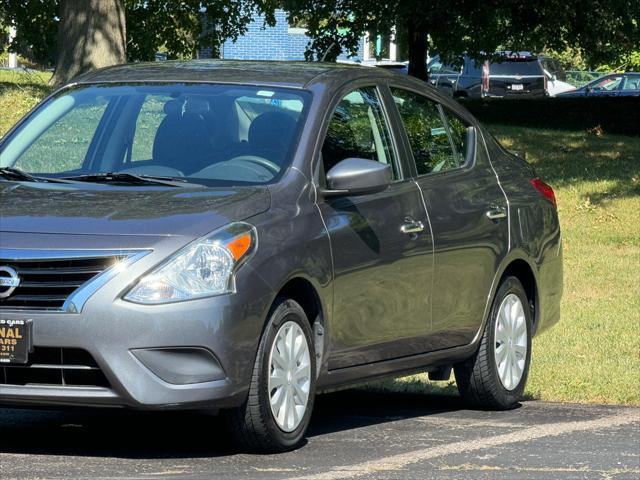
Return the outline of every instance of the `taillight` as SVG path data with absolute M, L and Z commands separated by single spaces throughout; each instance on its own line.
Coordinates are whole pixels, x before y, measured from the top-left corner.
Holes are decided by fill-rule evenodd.
M 546 94 L 549 90 L 548 89 L 548 78 L 546 74 L 544 76 L 544 90 Z
M 557 203 L 554 191 L 553 191 L 552 187 L 547 184 L 538 178 L 534 178 L 530 180 L 531 185 L 545 198 L 553 204 L 554 208 L 557 208 Z
M 489 91 L 489 62 L 485 61 L 482 68 L 482 87 L 483 93 L 485 93 Z

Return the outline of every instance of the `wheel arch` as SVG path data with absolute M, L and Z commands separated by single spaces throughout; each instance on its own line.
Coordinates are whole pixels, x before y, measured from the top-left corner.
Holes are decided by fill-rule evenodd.
M 318 378 L 323 370 L 324 362 L 327 357 L 326 352 L 328 343 L 326 339 L 326 309 L 318 289 L 310 279 L 304 276 L 298 275 L 290 278 L 280 287 L 272 301 L 272 306 L 280 298 L 285 298 L 293 300 L 301 306 L 306 315 L 313 334 L 316 359 L 316 375 Z
M 286 281 L 277 292 L 276 298 L 281 297 L 288 298 L 297 302 L 302 307 L 312 327 L 316 322 L 324 323 L 324 308 L 318 291 L 310 280 L 301 276 L 295 276 Z
M 538 285 L 538 281 L 535 268 L 531 265 L 530 261 L 523 256 L 515 256 L 504 260 L 501 270 L 497 276 L 498 280 L 492 293 L 492 302 L 496 291 L 507 276 L 514 276 L 519 280 L 523 287 L 527 296 L 532 313 L 532 333 L 535 333 L 539 323 L 540 307 L 540 295 Z
M 516 259 L 509 264 L 504 270 L 500 279 L 499 284 L 508 276 L 514 276 L 519 280 L 523 287 L 527 296 L 532 313 L 533 324 L 532 328 L 535 333 L 538 324 L 539 310 L 539 294 L 536 279 L 533 271 L 528 263 L 521 259 Z

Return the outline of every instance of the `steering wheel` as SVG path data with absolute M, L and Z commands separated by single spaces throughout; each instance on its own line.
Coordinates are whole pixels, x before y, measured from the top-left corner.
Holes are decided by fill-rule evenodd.
M 275 175 L 280 172 L 280 167 L 276 163 L 259 156 L 253 155 L 242 155 L 230 159 L 225 163 L 251 163 L 259 165 L 265 168 Z
M 261 157 L 249 156 L 236 157 L 230 160 L 213 164 L 193 174 L 192 177 L 225 180 L 236 180 L 241 179 L 250 180 L 254 180 L 258 182 L 263 182 L 271 180 L 280 170 L 277 165 Z
M 128 173 L 140 175 L 158 176 L 175 177 L 183 177 L 185 176 L 183 172 L 175 168 L 167 166 L 161 165 L 145 165 L 143 166 L 133 167 L 124 169 L 117 171 L 120 173 Z

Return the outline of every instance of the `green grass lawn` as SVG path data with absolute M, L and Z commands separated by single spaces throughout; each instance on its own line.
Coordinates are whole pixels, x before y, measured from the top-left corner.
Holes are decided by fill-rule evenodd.
M 540 176 L 555 188 L 564 238 L 565 290 L 561 323 L 535 339 L 532 368 L 527 393 L 530 398 L 558 401 L 640 404 L 640 138 L 609 135 L 598 136 L 578 131 L 557 131 L 496 125 L 490 125 L 491 129 L 507 148 L 527 152 L 527 160 L 534 164 Z M 51 89 L 46 84 L 48 74 L 24 76 L 0 71 L 0 136 Z M 442 394 L 455 393 L 454 382 L 427 382 L 425 374 L 402 379 L 378 383 L 368 388 Z
M 5 70 L 0 70 L 0 137 L 4 135 L 7 130 L 27 112 L 32 108 L 45 96 L 52 90 L 47 84 L 51 74 L 47 72 L 22 73 Z

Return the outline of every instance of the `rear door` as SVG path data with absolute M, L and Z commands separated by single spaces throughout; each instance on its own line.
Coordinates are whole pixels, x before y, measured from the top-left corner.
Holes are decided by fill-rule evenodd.
M 508 204 L 487 157 L 486 150 L 480 134 L 468 118 L 419 93 L 401 88 L 392 88 L 391 92 L 405 128 L 409 151 L 415 168 L 414 172 L 415 180 L 424 195 L 434 237 L 434 277 L 432 311 L 432 335 L 429 347 L 434 350 L 468 344 L 472 341 L 481 324 L 496 272 L 509 247 Z
M 334 307 L 328 326 L 332 342 L 329 369 L 349 367 L 423 352 L 431 324 L 430 292 L 433 265 L 431 232 L 420 190 L 410 177 L 405 177 L 379 87 L 363 86 L 343 94 L 328 124 L 322 151 L 322 161 L 319 178 L 321 186 L 328 170 L 346 158 L 362 158 L 392 165 L 393 181 L 385 191 L 369 194 L 322 198 L 317 202 L 330 236 L 334 266 Z M 414 225 L 414 232 L 403 232 L 403 225 Z

